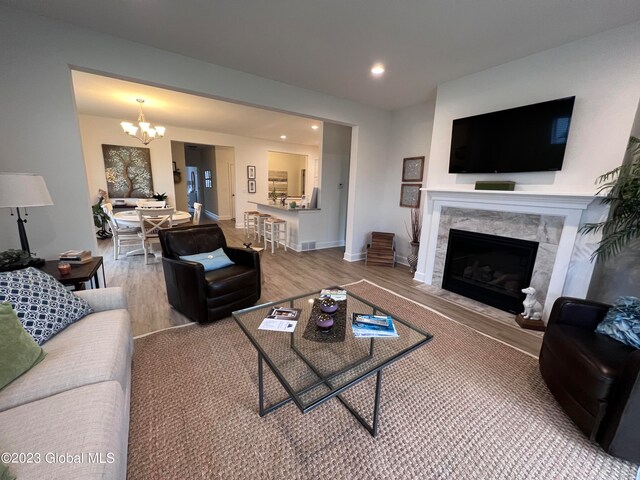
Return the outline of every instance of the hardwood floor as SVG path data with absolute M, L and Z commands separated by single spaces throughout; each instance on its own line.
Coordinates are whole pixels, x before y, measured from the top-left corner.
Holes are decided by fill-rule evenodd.
M 274 255 L 269 250 L 261 253 L 263 280 L 261 303 L 318 290 L 329 285 L 341 285 L 365 279 L 405 297 L 430 307 L 455 320 L 483 333 L 531 354 L 538 355 L 542 337 L 531 332 L 520 329 L 514 321 L 513 326 L 505 324 L 417 288 L 421 283 L 413 280 L 408 267 L 399 265 L 394 268 L 366 265 L 362 262 L 347 262 L 343 260 L 344 248 L 335 248 L 299 253 L 279 248 Z M 114 260 L 111 240 L 99 240 L 99 253 L 104 259 L 107 286 L 121 286 L 126 290 L 134 335 L 140 335 L 164 328 L 191 323 L 188 319 L 170 307 L 167 301 L 161 259 L 151 259 L 149 265 L 145 265 L 143 256 L 122 256 L 118 261 Z M 246 241 L 243 230 L 234 228 L 234 221 L 219 221 L 230 246 L 240 246 Z M 255 242 L 253 246 L 263 246 Z

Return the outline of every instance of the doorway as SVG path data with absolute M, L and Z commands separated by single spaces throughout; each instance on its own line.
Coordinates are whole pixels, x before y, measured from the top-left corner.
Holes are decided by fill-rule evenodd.
M 235 218 L 234 147 L 178 142 L 172 142 L 172 150 L 173 160 L 178 165 L 183 167 L 186 174 L 186 179 L 181 190 L 176 189 L 177 206 L 193 213 L 193 204 L 197 202 L 203 204 L 202 215 L 206 218 L 217 220 L 227 220 Z
M 185 167 L 187 178 L 187 200 L 188 210 L 191 214 L 194 209 L 194 203 L 200 203 L 201 197 L 199 190 L 198 180 L 199 176 L 199 172 L 198 167 L 190 166 Z

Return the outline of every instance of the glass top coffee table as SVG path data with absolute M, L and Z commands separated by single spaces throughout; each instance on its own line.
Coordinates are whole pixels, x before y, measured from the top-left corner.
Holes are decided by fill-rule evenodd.
M 315 325 L 315 316 L 319 312 L 317 300 L 321 292 L 316 292 L 233 312 L 233 317 L 258 351 L 259 411 L 261 417 L 287 403 L 293 401 L 303 413 L 307 413 L 333 397 L 337 397 L 364 427 L 375 437 L 378 430 L 378 418 L 383 368 L 401 358 L 430 341 L 433 335 L 420 330 L 406 321 L 348 291 L 346 300 L 339 302 L 340 307 L 335 316 L 336 322 L 331 332 L 325 334 L 318 331 Z M 366 314 L 391 315 L 399 337 L 389 338 L 355 338 L 350 324 L 353 312 Z M 368 422 L 339 394 L 373 375 L 377 375 L 372 425 Z M 274 307 L 296 308 L 302 310 L 295 331 L 290 333 L 257 329 Z M 288 394 L 288 398 L 268 407 L 264 406 L 263 362 L 266 362 Z

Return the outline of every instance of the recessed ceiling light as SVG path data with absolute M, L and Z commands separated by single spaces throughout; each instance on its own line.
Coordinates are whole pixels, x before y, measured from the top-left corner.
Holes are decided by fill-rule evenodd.
M 384 65 L 380 64 L 375 64 L 371 69 L 371 73 L 375 76 L 379 76 L 383 74 L 385 72 L 385 68 Z
M 310 127 L 314 130 L 318 130 L 319 128 L 319 126 L 317 125 L 313 125 Z
M 279 137 L 283 140 L 284 140 L 288 137 L 286 135 L 282 135 Z

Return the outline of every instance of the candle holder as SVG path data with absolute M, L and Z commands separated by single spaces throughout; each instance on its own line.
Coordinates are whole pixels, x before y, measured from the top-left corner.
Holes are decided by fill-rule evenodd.
M 71 264 L 70 264 L 66 262 L 60 262 L 57 267 L 61 275 L 68 275 L 71 271 Z

